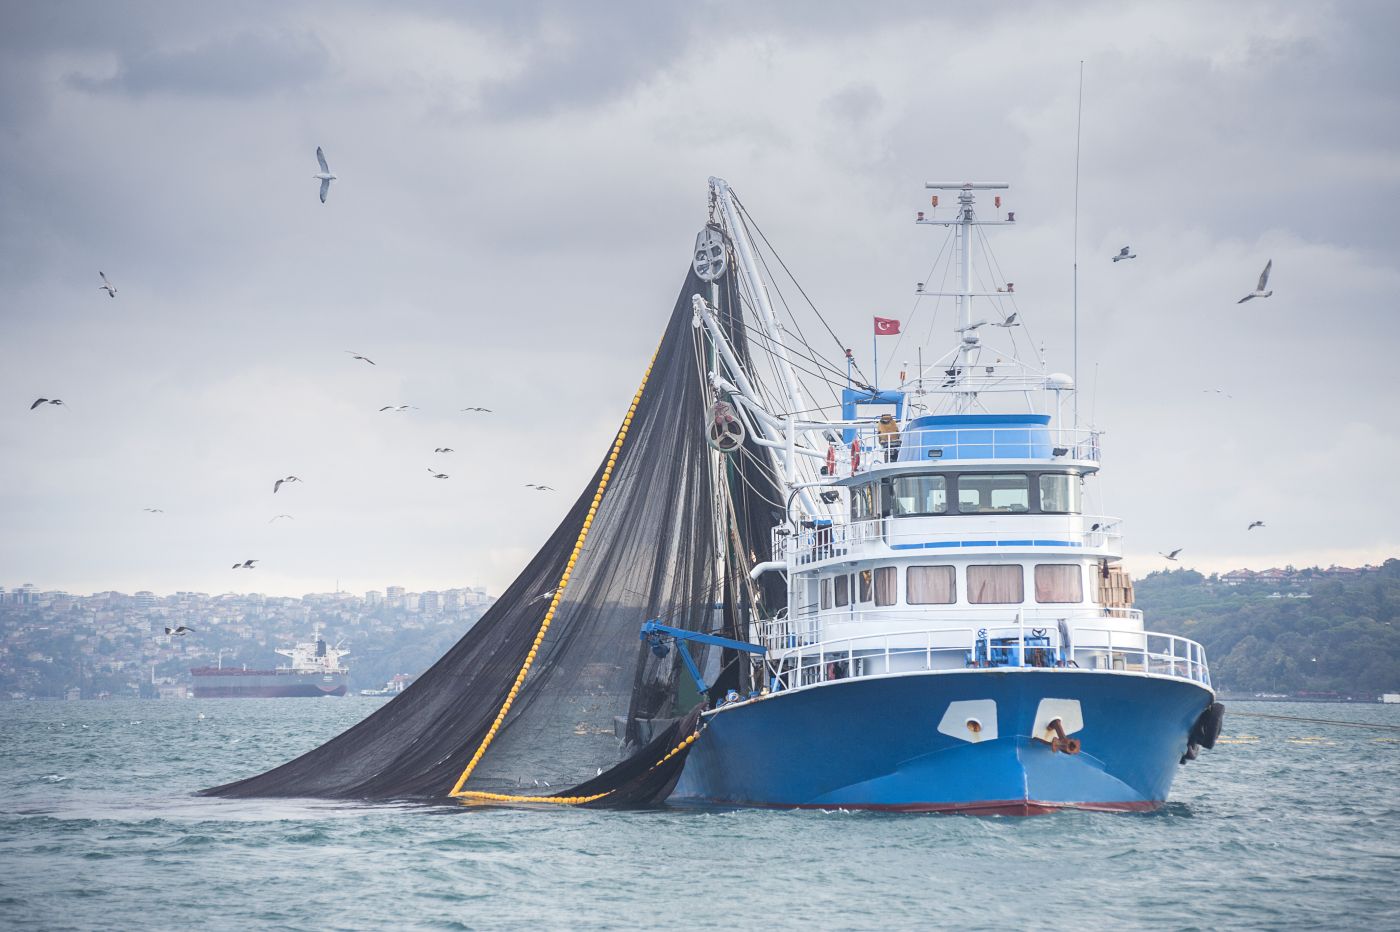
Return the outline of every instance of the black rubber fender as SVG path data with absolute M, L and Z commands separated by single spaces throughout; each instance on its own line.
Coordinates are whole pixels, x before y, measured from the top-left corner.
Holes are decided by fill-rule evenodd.
M 1189 744 L 1209 749 L 1213 748 L 1222 731 L 1225 708 L 1224 704 L 1215 701 L 1201 713 L 1192 727 L 1189 739 Z

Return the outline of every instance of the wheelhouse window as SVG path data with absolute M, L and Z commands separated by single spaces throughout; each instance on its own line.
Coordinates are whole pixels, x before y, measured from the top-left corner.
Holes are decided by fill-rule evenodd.
M 832 606 L 832 580 L 829 576 L 820 580 L 820 609 L 830 609 Z
M 1081 566 L 1075 564 L 1041 564 L 1035 566 L 1035 598 L 1037 603 L 1079 603 L 1083 601 L 1082 578 Z
M 965 474 L 958 477 L 957 483 L 960 511 L 965 514 L 1004 513 L 1026 513 L 1029 509 L 1029 480 L 1026 474 Z
M 873 482 L 853 487 L 850 492 L 851 520 L 864 520 L 878 515 L 876 490 L 877 486 Z
M 873 571 L 868 569 L 859 571 L 858 575 L 859 585 L 859 601 L 863 603 L 869 602 L 873 600 Z
M 897 568 L 892 566 L 875 568 L 874 573 L 874 601 L 877 606 L 888 606 L 896 604 L 897 598 Z
M 947 477 L 940 475 L 909 475 L 896 477 L 889 481 L 887 492 L 891 513 L 896 516 L 909 515 L 934 515 L 947 514 Z
M 834 600 L 837 607 L 847 606 L 850 602 L 850 581 L 848 575 L 841 575 L 833 578 L 834 590 Z
M 1043 474 L 1038 477 L 1039 481 L 1039 505 L 1041 513 L 1078 514 L 1082 509 L 1082 478 L 1076 475 L 1064 474 Z
M 956 602 L 956 578 L 954 566 L 949 565 L 942 566 L 910 566 L 907 571 L 906 584 L 906 601 L 910 604 L 952 604 Z
M 967 580 L 968 602 L 975 604 L 1018 604 L 1024 601 L 1024 588 L 1023 567 L 1017 563 L 1010 565 L 972 565 L 967 567 Z

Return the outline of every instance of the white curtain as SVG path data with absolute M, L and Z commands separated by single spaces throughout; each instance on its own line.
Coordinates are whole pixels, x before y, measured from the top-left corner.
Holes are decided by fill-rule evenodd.
M 1074 564 L 1035 565 L 1035 598 L 1038 603 L 1078 603 L 1083 601 L 1081 566 Z
M 954 566 L 910 566 L 907 572 L 906 599 L 909 604 L 953 604 L 956 600 L 956 588 Z
M 967 581 L 969 601 L 974 604 L 1020 604 L 1024 598 L 1023 568 L 1018 565 L 977 565 L 967 567 Z
M 887 606 L 895 604 L 897 600 L 897 569 L 891 566 L 877 568 L 874 572 L 875 602 L 876 606 Z

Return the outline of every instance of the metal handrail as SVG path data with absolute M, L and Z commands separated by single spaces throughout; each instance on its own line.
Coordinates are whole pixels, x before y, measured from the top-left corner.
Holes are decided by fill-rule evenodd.
M 853 605 L 830 609 L 809 606 L 759 623 L 756 627 L 757 642 L 771 650 L 819 642 L 822 627 L 830 624 L 884 626 L 896 625 L 929 618 L 928 608 L 942 609 L 956 615 L 951 619 L 979 629 L 987 626 L 1024 625 L 1031 628 L 1056 627 L 1062 621 L 1072 627 L 1104 618 L 1127 620 L 1136 627 L 1115 629 L 1126 633 L 1141 633 L 1144 617 L 1142 611 L 1134 609 L 1048 604 L 1011 611 L 1002 605 L 970 606 L 935 606 L 919 605 L 881 608 L 873 610 L 859 608 Z M 871 634 L 897 636 L 903 632 L 886 627 Z M 921 628 L 914 631 L 957 631 L 966 629 L 954 627 Z M 1080 630 L 1100 630 L 1094 627 Z
M 885 555 L 899 545 L 934 544 L 929 550 L 1008 550 L 1025 549 L 1019 541 L 1043 539 L 1072 545 L 1065 549 L 1118 552 L 1122 542 L 1121 519 L 1109 516 L 1073 514 L 1017 514 L 983 516 L 1034 522 L 1040 531 L 1005 526 L 995 530 L 971 530 L 967 521 L 970 516 L 948 516 L 947 521 L 934 529 L 920 517 L 941 518 L 945 516 L 883 516 L 807 529 L 792 534 L 787 527 L 775 528 L 772 538 L 774 559 L 793 559 L 809 563 L 840 557 L 849 558 L 855 550 L 877 550 L 870 556 Z M 919 522 L 919 528 L 906 530 L 901 523 Z M 1051 524 L 1060 526 L 1052 531 L 1045 528 Z
M 1171 677 L 1210 686 L 1210 676 L 1203 646 L 1189 639 L 1164 633 L 1074 626 L 1066 643 L 1057 628 L 1033 626 L 1020 617 L 1016 624 L 975 629 L 940 628 L 914 632 L 862 635 L 771 649 L 766 660 L 772 690 L 783 690 L 857 677 L 898 672 L 928 672 L 974 666 L 1058 669 L 1080 668 Z M 935 659 L 954 659 L 954 663 L 935 663 Z M 896 658 L 902 669 L 894 671 Z
M 844 442 L 836 449 L 837 475 L 843 477 L 866 472 L 874 466 L 893 463 L 935 465 L 943 462 L 988 461 L 1005 460 L 1009 464 L 1017 460 L 1064 463 L 1098 463 L 1101 458 L 1101 431 L 1085 428 L 1054 428 L 1038 425 L 1010 427 L 932 427 L 882 435 L 874 424 L 846 428 Z M 852 439 L 859 441 L 859 448 L 853 446 Z M 859 463 L 853 454 L 857 449 L 859 453 Z

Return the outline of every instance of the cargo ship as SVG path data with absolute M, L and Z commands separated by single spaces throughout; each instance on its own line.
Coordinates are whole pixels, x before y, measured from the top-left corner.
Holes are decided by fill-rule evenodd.
M 271 698 L 343 696 L 347 693 L 348 670 L 341 661 L 349 655 L 347 651 L 328 645 L 318 631 L 313 640 L 300 643 L 289 649 L 277 649 L 277 653 L 289 658 L 290 662 L 273 669 L 254 670 L 219 667 L 191 668 L 194 698 Z

